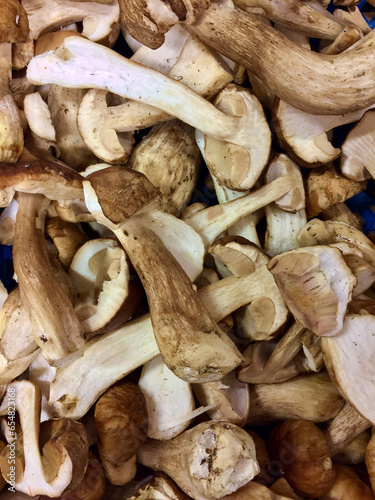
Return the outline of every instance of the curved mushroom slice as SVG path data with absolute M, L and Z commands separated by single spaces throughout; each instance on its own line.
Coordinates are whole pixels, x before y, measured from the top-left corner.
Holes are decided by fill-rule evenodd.
M 253 116 L 246 107 L 240 104 L 240 116 L 234 116 L 222 112 L 181 83 L 163 75 L 150 68 L 146 68 L 124 58 L 104 47 L 99 46 L 82 38 L 72 37 L 65 40 L 59 49 L 54 53 L 49 53 L 35 57 L 30 63 L 28 69 L 28 78 L 39 83 L 55 83 L 72 88 L 80 88 L 88 86 L 99 88 L 104 88 L 124 97 L 144 102 L 165 111 L 207 134 L 219 140 L 232 144 L 235 149 L 247 150 L 249 146 L 249 137 L 248 130 L 252 123 Z M 241 189 L 247 189 L 253 185 L 253 179 L 240 179 L 240 184 L 232 185 Z M 85 72 L 81 71 L 87 64 L 88 54 L 82 59 L 82 51 L 90 53 L 90 71 Z M 153 79 L 153 92 L 139 83 L 148 81 L 149 77 Z M 123 78 L 124 73 L 130 75 L 126 83 Z M 237 92 L 236 87 L 231 87 L 233 91 Z M 175 98 L 180 102 L 176 105 Z M 176 96 L 172 100 L 171 95 Z
M 190 200 L 198 178 L 201 156 L 194 140 L 193 128 L 176 120 L 155 126 L 138 145 L 133 152 L 126 166 L 143 173 L 148 179 L 162 194 L 162 210 L 178 217 L 185 208 Z
M 188 428 L 196 414 L 195 409 L 195 404 L 190 384 L 175 376 L 168 368 L 163 361 L 162 356 L 158 356 L 145 364 L 143 368 L 138 384 L 145 398 L 149 417 L 149 423 L 147 435 L 152 439 L 163 440 L 172 439 Z
M 59 364 L 68 362 L 72 358 L 81 354 L 84 346 L 83 333 L 70 301 L 64 290 L 55 276 L 49 260 L 46 242 L 43 235 L 43 219 L 46 207 L 46 197 L 25 193 L 19 193 L 19 206 L 16 223 L 16 232 L 13 250 L 14 269 L 18 277 L 22 303 L 26 309 L 33 326 L 34 340 L 43 351 L 49 362 Z
M 242 278 L 251 291 L 247 305 L 236 316 L 243 335 L 254 340 L 268 340 L 272 338 L 286 321 L 289 315 L 289 311 L 274 279 L 267 267 L 268 258 L 258 248 L 241 238 L 227 237 L 216 241 L 209 247 L 209 252 L 225 264 L 228 269 L 238 278 Z M 238 292 L 247 295 L 244 291 L 240 291 L 242 287 L 237 282 Z M 223 279 L 219 285 L 225 285 Z
M 329 245 L 335 243 L 349 243 L 357 247 L 369 264 L 370 263 L 375 268 L 375 246 L 363 232 L 358 229 L 343 222 L 329 221 L 321 221 L 318 219 L 311 219 L 299 233 L 297 237 L 300 245 L 302 247 L 313 245 Z
M 30 128 L 34 134 L 54 145 L 56 141 L 56 132 L 51 119 L 51 114 L 46 103 L 43 100 L 39 92 L 35 92 L 25 96 L 23 103 L 25 115 Z
M 16 439 L 12 436 L 11 443 L 16 451 L 16 466 L 11 467 L 11 449 L 8 445 L 0 455 L 1 470 L 4 478 L 9 482 L 11 477 L 15 475 L 14 488 L 18 491 L 34 496 L 41 494 L 55 497 L 60 495 L 69 488 L 74 488 L 83 479 L 88 459 L 88 442 L 83 424 L 66 419 L 50 420 L 39 427 L 40 403 L 40 394 L 38 388 L 31 382 L 24 380 L 14 382 L 7 387 L 7 395 L 0 406 L 0 415 L 6 415 L 10 407 L 14 408 L 18 413 L 22 432 Z
M 171 440 L 162 442 L 151 440 L 146 441 L 138 453 L 138 461 L 143 464 L 155 470 L 161 470 L 171 477 L 182 490 L 195 500 L 215 500 L 235 491 L 254 477 L 260 471 L 256 456 L 255 445 L 251 436 L 240 428 L 228 422 L 215 422 L 209 421 L 200 424 Z
M 0 217 L 0 245 L 13 245 L 14 240 L 15 232 L 16 217 L 18 208 L 18 203 L 14 197 L 9 205 L 2 210 Z
M 357 181 L 362 181 L 375 176 L 375 163 L 374 156 L 375 152 L 373 143 L 375 135 L 375 110 L 370 110 L 365 113 L 357 124 L 353 128 L 346 137 L 345 141 L 342 145 L 342 154 L 340 158 L 340 167 L 341 171 L 345 176 Z
M 201 405 L 214 407 L 207 409 L 207 414 L 212 420 L 219 421 L 228 421 L 239 426 L 243 426 L 247 419 L 250 408 L 250 396 L 248 384 L 242 382 L 236 379 L 234 371 L 224 376 L 220 381 L 201 384 L 194 384 L 193 387 L 194 394 Z
M 375 409 L 374 400 L 371 396 L 372 382 L 375 376 L 373 362 L 373 356 L 375 348 L 375 317 L 370 315 L 348 315 L 345 320 L 341 332 L 336 336 L 332 338 L 325 338 L 322 342 L 322 347 L 327 368 L 332 378 L 335 382 L 344 396 L 357 411 L 365 418 L 374 424 L 375 420 Z M 363 380 L 369 381 L 369 384 L 363 384 Z M 361 390 L 358 389 L 360 383 Z
M 309 420 L 317 423 L 331 420 L 336 416 L 343 406 L 345 401 L 334 384 L 325 372 L 308 375 L 299 375 L 291 379 L 284 382 L 271 384 L 259 384 L 250 386 L 251 409 L 248 416 L 247 425 L 254 426 L 262 426 L 271 423 L 288 419 L 296 419 Z
M 69 270 L 69 275 L 77 296 L 74 309 L 78 319 L 86 336 L 92 334 L 99 334 L 109 329 L 118 327 L 126 322 L 133 314 L 142 296 L 142 292 L 135 276 L 131 275 L 125 252 L 113 239 L 103 239 L 99 238 L 87 242 L 79 248 L 72 261 Z
M 356 284 L 356 279 L 345 261 L 341 252 L 336 248 L 321 245 L 313 247 L 306 247 L 289 251 L 274 257 L 270 260 L 268 267 L 280 289 L 282 295 L 288 307 L 298 322 L 318 335 L 329 336 L 336 335 L 342 328 L 347 306 L 352 297 L 352 291 Z
M 70 200 L 83 199 L 82 177 L 77 173 L 57 163 L 42 159 L 37 159 L 29 161 L 21 161 L 15 164 L 5 163 L 0 163 L 0 206 L 7 206 L 13 198 L 16 191 L 28 193 L 39 193 L 52 200 Z
M 309 174 L 306 183 L 307 207 L 307 214 L 308 218 L 312 218 L 318 215 L 323 211 L 339 203 L 343 202 L 362 191 L 366 188 L 366 182 L 360 182 L 350 179 L 341 175 L 335 166 L 327 166 L 313 169 Z
M 134 478 L 136 471 L 135 454 L 147 437 L 148 419 L 146 401 L 137 385 L 127 382 L 120 382 L 109 389 L 101 397 L 95 405 L 95 423 L 98 439 L 98 447 L 102 465 L 111 484 L 123 485 Z
M 28 15 L 31 35 L 35 40 L 42 34 L 60 27 L 68 25 L 74 22 L 83 22 L 83 27 L 82 34 L 86 37 L 94 41 L 103 41 L 107 39 L 109 44 L 113 45 L 117 38 L 119 30 L 119 6 L 117 0 L 114 0 L 107 5 L 96 2 L 87 2 L 60 0 L 56 0 L 52 3 L 47 0 L 24 0 L 23 5 Z
M 368 109 L 364 108 L 350 113 L 339 115 L 319 114 L 313 115 L 300 110 L 284 101 L 277 99 L 273 110 L 272 121 L 280 144 L 287 152 L 291 158 L 301 165 L 307 167 L 317 167 L 328 163 L 336 159 L 340 154 L 340 149 L 333 147 L 328 138 L 327 133 L 336 127 L 354 122 L 360 119 Z
M 57 249 L 59 259 L 64 269 L 68 269 L 75 254 L 80 247 L 88 241 L 88 236 L 83 231 L 81 227 L 77 224 L 70 223 L 62 220 L 58 217 L 52 217 L 47 219 L 46 224 L 46 231 L 48 235 L 52 240 Z

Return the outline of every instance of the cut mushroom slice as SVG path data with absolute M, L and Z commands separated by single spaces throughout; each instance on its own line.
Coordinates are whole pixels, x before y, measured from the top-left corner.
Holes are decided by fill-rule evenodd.
M 307 200 L 306 205 L 307 217 L 311 219 L 322 212 L 339 203 L 343 202 L 362 191 L 366 188 L 366 182 L 360 182 L 345 177 L 339 173 L 338 169 L 333 166 L 314 168 L 308 175 L 306 183 L 306 196 Z
M 281 146 L 288 152 L 289 156 L 302 166 L 309 167 L 317 167 L 328 163 L 336 159 L 340 154 L 340 149 L 333 146 L 328 138 L 327 133 L 336 127 L 354 122 L 360 119 L 367 110 L 366 108 L 346 114 L 339 115 L 319 114 L 313 115 L 300 110 L 290 104 L 278 99 L 276 100 L 273 112 L 273 124 Z
M 131 272 L 124 250 L 118 245 L 114 239 L 105 239 L 99 238 L 87 242 L 79 248 L 72 261 L 69 270 L 69 275 L 77 296 L 74 309 L 78 319 L 86 336 L 101 334 L 104 331 L 118 327 L 125 323 L 133 314 L 142 296 L 142 292 L 135 276 L 131 276 Z
M 309 420 L 316 423 L 332 420 L 336 416 L 343 406 L 345 402 L 338 390 L 326 372 L 321 372 L 316 374 L 300 375 L 281 383 L 269 384 L 259 384 L 250 387 L 251 409 L 248 416 L 247 425 L 262 426 L 271 423 L 288 419 L 296 419 Z
M 179 217 L 189 202 L 197 182 L 201 160 L 199 150 L 194 140 L 193 128 L 176 120 L 153 127 L 134 150 L 127 164 L 128 167 L 144 174 L 148 179 L 162 194 L 162 210 Z
M 29 161 L 20 161 L 15 164 L 5 163 L 0 163 L 0 206 L 7 206 L 13 198 L 16 191 L 28 193 L 40 193 L 52 200 L 70 200 L 83 199 L 82 178 L 79 174 L 57 163 L 42 159 L 37 159 Z
M 113 45 L 117 38 L 119 30 L 119 6 L 117 0 L 113 0 L 111 3 L 105 4 L 91 1 L 85 2 L 61 0 L 54 0 L 53 4 L 45 0 L 24 0 L 23 4 L 28 16 L 31 35 L 33 39 L 37 39 L 42 34 L 60 27 L 68 25 L 74 22 L 83 22 L 83 27 L 82 34 L 86 37 L 94 41 L 103 41 L 107 40 L 110 45 Z
M 143 464 L 155 470 L 161 470 L 170 476 L 182 490 L 195 500 L 215 500 L 235 491 L 257 475 L 260 469 L 256 457 L 255 445 L 251 436 L 240 428 L 228 422 L 216 422 L 208 421 L 200 424 L 186 431 L 172 440 L 162 442 L 151 440 L 146 441 L 138 453 L 138 461 Z
M 155 335 L 165 363 L 178 376 L 186 381 L 203 382 L 217 380 L 237 366 L 241 361 L 241 355 L 233 343 L 211 318 L 208 311 L 200 299 L 189 278 L 181 266 L 151 229 L 142 223 L 142 217 L 133 215 L 140 211 L 146 212 L 147 208 L 158 203 L 159 199 L 158 192 L 143 175 L 134 171 L 114 167 L 89 175 L 84 182 L 85 198 L 89 209 L 99 222 L 112 229 L 123 246 L 142 282 L 147 296 Z M 129 202 L 125 193 L 131 194 L 137 200 Z M 113 184 L 109 185 L 110 179 Z
M 46 231 L 48 235 L 52 240 L 57 249 L 59 259 L 64 269 L 68 269 L 75 254 L 82 245 L 87 242 L 88 237 L 79 225 L 67 222 L 62 220 L 58 217 L 52 217 L 47 219 L 46 224 Z
M 342 154 L 340 158 L 340 164 L 341 172 L 346 176 L 356 181 L 362 181 L 375 176 L 374 148 L 373 143 L 375 135 L 375 110 L 370 110 L 365 113 L 360 120 L 347 135 L 342 147 Z
M 310 247 L 306 247 L 289 251 L 274 257 L 270 260 L 268 267 L 273 275 L 287 305 L 298 322 L 318 335 L 329 336 L 336 335 L 342 328 L 347 306 L 351 299 L 353 290 L 357 280 L 346 263 L 340 250 L 322 245 Z
M 34 93 L 26 95 L 23 102 L 25 115 L 30 128 L 35 135 L 53 144 L 56 142 L 56 133 L 51 119 L 51 115 L 47 105 L 43 100 L 41 96 L 38 92 L 34 92 Z
M 351 314 L 346 317 L 341 332 L 335 337 L 322 339 L 322 347 L 327 368 L 331 376 L 344 396 L 350 403 L 362 416 L 373 424 L 375 421 L 375 411 L 374 400 L 371 396 L 371 392 L 372 382 L 375 376 L 373 362 L 373 355 L 375 347 L 375 317 L 371 315 L 357 315 Z M 363 384 L 362 380 L 368 380 L 369 384 Z M 358 384 L 361 384 L 361 391 L 358 390 Z M 348 370 L 351 375 L 349 379 L 347 375 Z
M 193 384 L 193 391 L 200 404 L 204 406 L 214 406 L 206 410 L 207 415 L 213 420 L 218 421 L 228 421 L 239 426 L 243 426 L 247 419 L 250 409 L 250 396 L 248 384 L 242 382 L 237 379 L 233 371 L 225 376 L 220 381 L 202 384 Z
M 145 364 L 142 371 L 138 384 L 145 398 L 149 417 L 149 422 L 147 434 L 149 438 L 160 440 L 167 440 L 175 437 L 188 428 L 192 421 L 195 408 L 194 400 L 190 384 L 175 376 L 168 368 L 163 361 L 162 356 L 158 356 Z
M 47 245 L 43 235 L 46 200 L 44 196 L 25 193 L 19 193 L 18 199 L 19 205 L 16 223 L 16 232 L 13 250 L 13 256 L 14 268 L 18 278 L 22 304 L 26 309 L 33 327 L 34 341 L 41 348 L 49 362 L 58 364 L 65 363 L 82 353 L 84 345 L 83 332 L 73 309 L 71 301 L 55 276 L 48 256 Z
M 33 383 L 26 380 L 21 380 L 8 385 L 7 394 L 2 403 L 0 410 L 1 415 L 7 415 L 10 407 L 18 412 L 22 433 L 15 439 L 11 433 L 11 444 L 16 453 L 15 469 L 11 467 L 12 462 L 11 447 L 7 446 L 0 455 L 1 470 L 4 478 L 11 484 L 11 478 L 15 476 L 13 488 L 19 491 L 33 496 L 38 495 L 59 496 L 65 491 L 76 486 L 83 479 L 88 459 L 88 443 L 86 433 L 82 424 L 65 419 L 51 420 L 39 427 L 40 403 L 40 394 L 38 388 Z
M 211 104 L 193 92 L 180 82 L 174 80 L 150 68 L 146 68 L 124 58 L 109 49 L 102 47 L 82 38 L 71 37 L 66 39 L 57 51 L 35 57 L 30 63 L 28 69 L 28 77 L 30 81 L 41 83 L 54 83 L 72 88 L 82 88 L 89 86 L 96 88 L 104 88 L 124 97 L 144 102 L 165 111 L 200 130 L 207 135 L 224 142 L 235 149 L 239 148 L 247 153 L 252 147 L 248 132 L 252 125 L 253 119 L 253 113 L 246 103 L 246 98 L 251 100 L 249 96 L 241 94 L 243 101 L 234 112 L 237 116 L 221 112 Z M 248 189 L 255 183 L 254 178 L 241 177 L 235 183 L 232 179 L 232 188 Z M 153 92 L 138 82 L 144 82 L 151 77 L 153 81 Z M 237 101 L 241 92 L 234 86 L 229 86 L 235 94 Z M 86 72 L 82 71 L 90 58 L 90 70 Z M 171 98 L 172 93 L 179 99 L 178 107 Z M 122 74 L 126 74 L 130 75 L 125 84 Z M 95 63 L 98 67 L 95 72 Z M 84 51 L 87 55 L 82 57 Z

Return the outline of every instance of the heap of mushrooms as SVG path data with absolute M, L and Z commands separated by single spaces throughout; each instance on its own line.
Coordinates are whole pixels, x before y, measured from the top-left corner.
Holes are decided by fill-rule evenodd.
M 373 71 L 374 47 L 371 7 L 363 15 L 352 0 L 335 1 L 333 14 L 327 11 L 327 2 L 292 0 L 176 0 L 170 3 L 159 0 L 1 0 L 0 67 L 0 244 L 12 247 L 14 275 L 8 290 L 0 281 L 0 497 L 76 500 L 129 498 L 133 500 L 285 500 L 311 498 L 322 500 L 375 500 L 375 293 L 375 236 L 362 230 L 364 220 L 344 202 L 367 188 L 375 177 L 373 140 L 375 136 Z

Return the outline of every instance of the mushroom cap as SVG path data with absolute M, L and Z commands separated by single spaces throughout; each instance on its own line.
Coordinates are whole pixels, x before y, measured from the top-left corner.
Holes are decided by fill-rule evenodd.
M 0 0 L 0 23 L 2 28 L 0 32 L 0 43 L 5 43 L 26 42 L 29 34 L 29 26 L 27 14 L 19 0 Z

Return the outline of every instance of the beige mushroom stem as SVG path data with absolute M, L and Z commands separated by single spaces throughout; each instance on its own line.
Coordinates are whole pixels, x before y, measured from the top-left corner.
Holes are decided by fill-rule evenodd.
M 295 321 L 292 325 L 282 337 L 266 363 L 264 368 L 266 372 L 271 372 L 276 373 L 285 367 L 297 354 L 301 348 L 301 337 L 305 329 Z
M 35 342 L 43 351 L 50 363 L 57 364 L 68 362 L 72 356 L 79 356 L 83 350 L 84 344 L 82 329 L 73 309 L 72 303 L 55 277 L 49 259 L 46 242 L 43 235 L 46 200 L 44 196 L 25 193 L 19 193 L 18 201 L 19 205 L 16 222 L 16 232 L 13 250 L 13 258 L 15 271 L 18 277 L 22 303 L 27 310 L 33 326 Z
M 249 8 L 259 7 L 263 9 L 267 18 L 271 20 L 287 27 L 299 33 L 303 33 L 311 37 L 332 40 L 340 33 L 345 25 L 344 22 L 336 18 L 327 12 L 323 14 L 314 10 L 307 4 L 298 0 L 285 0 L 281 1 L 265 0 L 235 0 L 235 5 L 245 11 Z
M 370 427 L 371 423 L 360 415 L 355 408 L 348 403 L 345 404 L 345 405 L 332 421 L 327 429 L 326 428 L 325 434 L 332 456 L 344 450 L 347 445 L 359 434 Z
M 228 422 L 218 422 L 209 421 L 200 424 L 171 440 L 164 442 L 149 440 L 142 446 L 138 453 L 138 461 L 143 464 L 156 470 L 161 470 L 169 475 L 183 491 L 195 500 L 213 500 L 235 491 L 254 477 L 259 471 L 254 442 L 249 434 L 235 425 Z
M 259 189 L 239 198 L 217 205 L 212 206 L 187 216 L 183 219 L 200 234 L 204 243 L 207 247 L 223 232 L 241 219 L 278 199 L 293 189 L 295 185 L 295 179 L 288 175 L 280 177 Z

